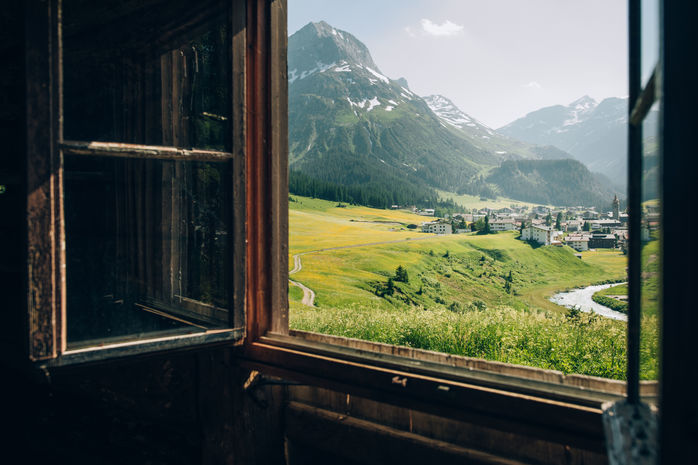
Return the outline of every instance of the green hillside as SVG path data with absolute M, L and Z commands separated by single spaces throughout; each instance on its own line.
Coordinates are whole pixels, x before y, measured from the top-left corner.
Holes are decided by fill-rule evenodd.
M 598 180 L 581 162 L 570 159 L 563 160 L 513 160 L 504 162 L 487 176 L 487 181 L 497 186 L 500 193 L 508 197 L 530 202 L 566 206 L 580 205 L 597 206 L 605 206 L 616 192 L 601 184 Z
M 568 247 L 534 247 L 517 239 L 518 233 L 511 232 L 485 236 L 472 234 L 439 236 L 421 233 L 406 227 L 424 218 L 404 211 L 378 210 L 362 207 L 338 207 L 332 202 L 295 197 L 290 204 L 290 255 L 301 253 L 302 269 L 291 278 L 311 288 L 316 294 L 315 308 L 302 305 L 297 292 L 291 295 L 290 324 L 292 328 L 559 370 L 568 373 L 579 373 L 623 379 L 625 371 L 625 323 L 588 314 L 574 315 L 547 300 L 553 293 L 573 287 L 625 279 L 626 257 L 617 251 L 583 252 L 581 261 Z M 406 270 L 408 280 L 400 281 L 396 275 L 398 265 Z

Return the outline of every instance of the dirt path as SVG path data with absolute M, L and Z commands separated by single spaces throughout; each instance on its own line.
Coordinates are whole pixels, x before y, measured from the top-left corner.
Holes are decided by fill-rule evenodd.
M 303 294 L 302 304 L 309 306 L 314 306 L 315 292 L 303 284 L 293 280 L 289 279 L 289 283 L 302 289 L 304 296 Z M 294 268 L 289 272 L 289 276 L 298 272 L 302 270 L 301 254 L 297 254 L 293 256 L 294 262 Z M 311 252 L 305 252 L 308 253 L 313 253 Z
M 363 247 L 378 245 L 404 242 L 409 241 L 419 241 L 433 239 L 441 236 L 439 235 L 429 235 L 431 236 L 416 238 L 410 238 L 388 241 L 376 242 L 326 248 L 303 252 L 293 255 L 294 264 L 294 268 L 289 271 L 289 276 L 302 270 L 302 265 L 301 256 L 309 254 L 313 254 L 326 251 Z M 316 293 L 306 286 L 299 282 L 289 279 L 289 283 L 302 289 L 304 296 L 303 294 L 302 304 L 313 307 Z

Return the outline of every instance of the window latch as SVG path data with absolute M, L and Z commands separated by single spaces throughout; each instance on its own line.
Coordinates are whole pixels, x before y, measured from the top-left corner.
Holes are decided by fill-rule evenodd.
M 395 384 L 403 386 L 401 387 L 406 387 L 407 383 L 407 379 L 406 377 L 394 376 L 392 379 L 392 384 Z

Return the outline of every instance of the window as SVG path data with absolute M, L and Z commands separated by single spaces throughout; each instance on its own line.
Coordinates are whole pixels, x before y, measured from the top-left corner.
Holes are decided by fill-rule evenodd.
M 46 96 L 37 91 L 35 98 L 49 98 L 53 133 L 30 150 L 30 165 L 36 164 L 35 180 L 50 176 L 49 196 L 30 200 L 30 230 L 37 230 L 30 243 L 32 298 L 30 302 L 31 352 L 35 360 L 61 355 L 59 363 L 93 357 L 94 350 L 108 348 L 124 352 L 224 341 L 239 341 L 244 333 L 244 115 L 244 3 L 213 0 L 199 4 L 153 0 L 126 4 L 116 1 L 98 3 L 67 0 L 51 2 L 49 10 L 32 18 L 40 26 L 49 26 L 50 55 L 41 57 L 54 66 L 43 70 L 49 73 L 52 93 Z M 56 231 L 52 250 L 40 251 L 48 231 Z M 48 152 L 53 153 L 49 165 L 45 161 Z
M 625 383 L 610 383 L 595 384 L 591 380 L 569 377 L 570 384 L 540 374 L 536 376 L 522 367 L 500 368 L 501 372 L 493 372 L 494 364 L 478 363 L 462 366 L 453 358 L 431 354 L 416 356 L 417 351 L 404 347 L 368 343 L 336 337 L 310 335 L 288 329 L 285 276 L 288 248 L 284 235 L 285 231 L 274 228 L 267 237 L 261 234 L 263 224 L 260 220 L 257 238 L 259 245 L 250 244 L 258 250 L 268 239 L 279 247 L 262 255 L 256 266 L 268 272 L 266 285 L 256 284 L 255 291 L 257 303 L 250 308 L 248 332 L 251 336 L 245 347 L 247 357 L 255 365 L 285 376 L 312 380 L 327 385 L 360 392 L 369 391 L 380 399 L 417 406 L 422 402 L 445 407 L 443 412 L 458 405 L 451 415 L 475 414 L 481 408 L 492 422 L 494 413 L 521 420 L 519 413 L 527 410 L 551 413 L 538 416 L 532 421 L 549 434 L 558 435 L 586 447 L 602 447 L 603 439 L 599 436 L 600 406 L 604 402 L 621 399 L 624 395 Z M 272 154 L 261 179 L 275 178 L 282 187 L 279 192 L 272 192 L 270 198 L 261 197 L 272 211 L 279 214 L 282 226 L 287 216 L 284 169 L 277 173 L 279 160 L 284 161 L 284 134 L 270 143 Z M 286 41 L 272 36 L 272 50 L 277 49 L 270 64 L 273 90 L 284 89 L 285 79 L 296 80 L 301 78 L 300 72 L 289 65 L 287 77 L 285 63 Z M 284 123 L 283 93 L 271 105 L 272 120 Z M 280 9 L 275 17 L 272 4 L 272 31 L 283 30 L 284 12 Z M 642 385 L 648 395 L 656 399 L 656 383 Z M 562 417 L 579 419 L 575 426 L 568 424 Z M 289 125 L 301 124 L 294 117 L 290 117 Z M 634 381 L 637 392 L 641 389 L 638 376 Z M 327 67 L 317 64 L 319 73 Z M 630 345 L 629 351 L 637 351 L 637 346 Z M 500 411 L 496 405 L 508 405 Z
M 537 378 L 521 367 L 482 371 L 479 363 L 463 366 L 447 357 L 414 359 L 409 348 L 334 340 L 335 344 L 291 334 L 288 327 L 287 52 L 286 1 L 206 2 L 203 6 L 177 2 L 160 15 L 161 2 L 144 2 L 142 12 L 116 2 L 105 8 L 66 0 L 30 14 L 27 62 L 29 91 L 28 165 L 28 255 L 30 354 L 34 360 L 89 360 L 98 345 L 112 346 L 116 355 L 153 348 L 162 349 L 202 343 L 239 341 L 244 331 L 243 363 L 273 373 L 440 414 L 477 421 L 496 428 L 512 429 L 595 450 L 604 450 L 604 438 L 600 428 L 600 404 L 622 398 L 622 386 L 607 392 L 578 379 L 566 384 L 543 372 Z M 122 57 L 117 53 L 123 43 L 134 48 Z M 78 66 L 95 67 L 90 75 L 78 73 Z M 638 332 L 629 350 L 637 358 Z M 213 72 L 226 62 L 231 74 Z M 638 376 L 629 385 L 639 397 Z M 206 96 L 211 90 L 222 93 L 214 100 Z M 631 306 L 638 302 L 631 285 Z M 224 43 L 232 44 L 228 55 Z

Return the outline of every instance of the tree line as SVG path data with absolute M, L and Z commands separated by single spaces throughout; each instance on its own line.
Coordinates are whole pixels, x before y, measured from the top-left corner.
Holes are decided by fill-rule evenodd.
M 346 185 L 318 179 L 296 170 L 289 170 L 289 193 L 296 195 L 376 208 L 385 209 L 397 204 L 402 207 L 413 206 L 420 208 L 435 208 L 435 216 L 442 216 L 462 209 L 450 199 L 444 200 L 439 198 L 437 193 L 431 189 L 406 183 L 386 183 L 370 182 L 362 184 Z

